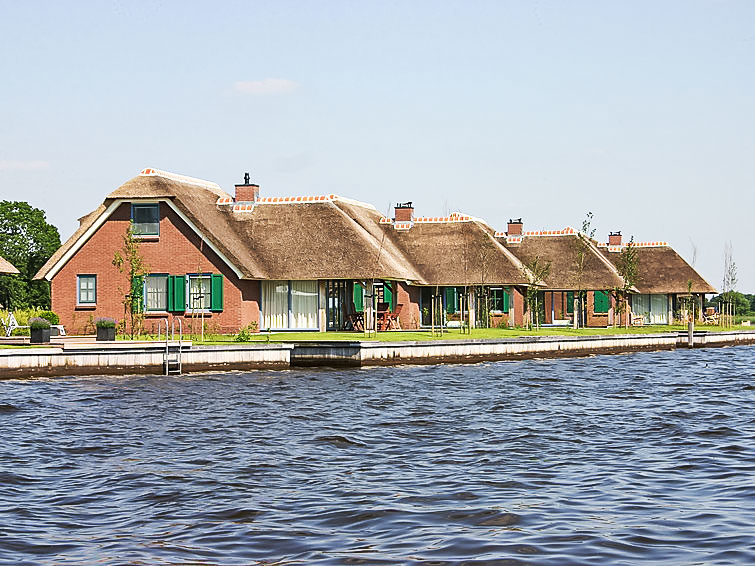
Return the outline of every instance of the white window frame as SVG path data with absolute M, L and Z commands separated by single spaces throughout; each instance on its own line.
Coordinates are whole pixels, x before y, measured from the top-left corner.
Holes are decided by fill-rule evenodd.
M 77 293 L 76 297 L 77 301 L 76 302 L 77 306 L 95 306 L 97 303 L 97 274 L 78 274 L 77 277 L 76 293 Z M 91 290 L 93 292 L 94 300 L 92 301 L 81 301 L 81 292 L 82 290 L 81 283 L 83 279 L 90 280 L 94 281 L 94 286 Z M 90 289 L 85 290 L 90 291 Z
M 212 273 L 195 273 L 186 275 L 186 312 L 193 313 L 210 313 L 212 306 Z M 191 280 L 204 279 L 208 280 L 207 303 L 207 308 L 193 308 L 191 290 Z
M 293 283 L 301 281 L 313 281 L 311 280 L 265 280 L 260 283 L 260 287 L 261 291 L 263 283 L 269 284 L 273 282 L 280 283 L 285 283 L 287 287 L 287 299 L 286 322 L 286 326 L 280 327 L 270 327 L 269 330 L 274 331 L 300 331 L 304 332 L 320 330 L 320 319 L 319 314 L 321 307 L 319 288 L 319 280 L 315 280 L 317 284 L 317 302 L 315 319 L 316 325 L 312 327 L 292 328 L 292 322 L 296 316 L 293 310 Z M 264 300 L 264 292 L 261 293 L 262 297 L 260 312 L 260 318 L 261 324 L 265 317 L 265 312 L 267 307 Z M 268 328 L 263 329 L 268 331 Z
M 149 274 L 144 277 L 144 287 L 143 291 L 144 309 L 145 312 L 152 313 L 159 312 L 157 313 L 168 312 L 168 281 L 169 275 L 160 273 L 158 274 Z M 165 280 L 165 287 L 164 296 L 165 308 L 150 308 L 149 303 L 149 294 L 147 286 L 149 279 L 159 279 L 157 278 Z
M 160 202 L 131 202 L 131 218 L 134 228 L 134 238 L 159 238 L 160 234 Z M 135 209 L 140 208 L 147 208 L 149 207 L 154 207 L 157 212 L 157 229 L 156 233 L 138 233 L 136 230 L 137 223 L 135 221 Z

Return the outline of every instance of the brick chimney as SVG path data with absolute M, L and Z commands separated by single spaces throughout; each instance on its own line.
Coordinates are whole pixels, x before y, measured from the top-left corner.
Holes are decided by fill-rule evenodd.
M 235 185 L 235 202 L 256 202 L 259 196 L 259 185 L 250 183 L 250 176 L 248 172 L 244 176 L 244 184 L 239 184 Z
M 608 245 L 611 246 L 620 246 L 622 243 L 622 238 L 621 233 L 622 232 L 619 231 L 615 232 L 610 232 L 609 234 Z
M 407 202 L 403 203 L 398 203 L 395 207 L 395 214 L 394 221 L 399 222 L 411 222 L 413 217 L 414 208 L 412 202 Z
M 523 226 L 522 217 L 517 219 L 510 219 L 508 222 L 507 235 L 512 236 L 518 236 L 522 235 L 523 231 Z

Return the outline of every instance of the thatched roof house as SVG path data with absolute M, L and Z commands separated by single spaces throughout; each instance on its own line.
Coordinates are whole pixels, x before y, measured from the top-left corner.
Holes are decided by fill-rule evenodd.
M 253 204 L 239 205 L 234 198 L 212 183 L 161 172 L 138 175 L 110 193 L 100 207 L 80 219 L 80 227 L 38 272 L 37 278 L 48 277 L 55 269 L 114 209 L 114 205 L 121 202 L 151 200 L 165 201 L 203 237 L 212 248 L 233 267 L 240 279 L 318 279 L 327 278 L 420 280 L 409 259 L 404 257 L 389 238 L 385 238 L 378 222 L 381 216 L 373 206 L 332 195 L 317 197 L 259 198 Z
M 568 309 L 568 291 L 587 290 L 596 315 L 603 315 L 607 294 L 598 292 L 623 285 L 613 261 L 613 249 L 599 250 L 595 242 L 581 239 L 572 229 L 540 233 L 515 231 L 499 234 L 480 219 L 456 213 L 440 218 L 414 217 L 411 202 L 396 206 L 394 218 L 384 218 L 373 206 L 334 195 L 290 197 L 260 197 L 259 187 L 246 181 L 231 195 L 214 183 L 148 168 L 110 193 L 96 210 L 81 218 L 79 228 L 34 276 L 52 281 L 53 308 L 61 314 L 67 324 L 97 316 L 116 316 L 123 311 L 124 293 L 134 293 L 142 280 L 145 317 L 163 320 L 169 316 L 191 316 L 201 310 L 203 320 L 228 333 L 255 322 L 259 328 L 284 329 L 345 328 L 363 300 L 403 306 L 402 324 L 420 322 L 435 287 L 444 287 L 445 312 L 453 314 L 462 287 L 485 286 L 500 312 L 510 312 L 509 322 L 522 323 L 524 288 L 533 285 L 551 291 L 548 304 L 554 313 L 559 300 Z M 657 250 L 643 249 L 640 261 L 644 273 L 642 293 L 685 293 L 687 280 L 693 280 L 693 293 L 715 291 L 669 247 Z M 148 273 L 131 281 L 113 266 L 113 253 L 121 248 L 124 233 L 130 225 L 137 229 Z M 537 258 L 552 264 L 545 281 L 536 281 L 526 265 Z M 575 259 L 579 244 L 584 241 L 585 261 L 583 273 L 578 272 Z M 7 263 L 0 260 L 0 272 Z
M 0 256 L 0 274 L 20 274 L 19 270 L 9 262 Z
M 670 246 L 664 242 L 651 242 L 649 243 L 632 243 L 636 248 L 639 280 L 636 286 L 638 292 L 642 294 L 686 294 L 689 290 L 690 282 L 692 294 L 709 294 L 718 292 Z M 599 248 L 603 254 L 617 265 L 621 250 L 627 245 L 617 245 L 601 244 Z
M 511 235 L 500 232 L 496 233 L 496 238 L 525 265 L 530 265 L 537 258 L 542 262 L 550 262 L 550 271 L 544 282 L 547 290 L 565 291 L 578 289 L 591 290 L 606 290 L 622 286 L 622 279 L 612 262 L 607 260 L 599 250 L 593 240 L 580 236 L 572 227 L 556 231 L 525 232 Z M 584 269 L 580 272 L 577 266 L 577 254 L 580 249 L 584 250 Z
M 414 269 L 421 277 L 421 284 L 438 286 L 469 285 L 529 285 L 527 270 L 519 259 L 496 240 L 493 230 L 482 220 L 454 212 L 447 217 L 413 218 L 407 223 L 384 218 L 381 221 L 387 240 L 391 241 L 404 257 L 410 258 Z

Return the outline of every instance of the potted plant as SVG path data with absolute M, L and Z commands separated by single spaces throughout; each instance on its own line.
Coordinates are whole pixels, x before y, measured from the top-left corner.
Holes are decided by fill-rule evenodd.
M 50 343 L 51 327 L 50 322 L 43 318 L 35 317 L 30 319 L 29 320 L 29 325 L 31 338 L 30 343 L 34 344 Z
M 59 328 L 59 324 L 60 320 L 58 315 L 52 311 L 42 311 L 39 313 L 39 317 L 45 319 L 50 323 L 51 327 L 51 336 L 59 336 L 60 333 Z
M 95 324 L 97 331 L 97 341 L 115 341 L 116 322 L 113 318 L 105 317 L 95 319 Z

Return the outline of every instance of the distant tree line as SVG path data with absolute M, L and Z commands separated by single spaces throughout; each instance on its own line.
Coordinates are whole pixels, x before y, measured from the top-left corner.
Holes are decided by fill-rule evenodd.
M 0 275 L 0 306 L 9 309 L 15 309 L 35 307 L 50 308 L 50 285 L 48 281 L 33 281 L 32 279 L 37 272 L 61 245 L 58 229 L 47 222 L 45 212 L 24 202 L 0 201 L 0 255 L 10 262 L 20 271 L 20 275 Z
M 721 303 L 725 301 L 727 296 L 731 297 L 732 302 L 735 306 L 737 315 L 742 315 L 755 314 L 755 294 L 744 294 L 737 291 L 729 291 L 725 296 L 723 293 L 715 296 L 706 301 L 706 307 L 715 307 L 720 310 Z

